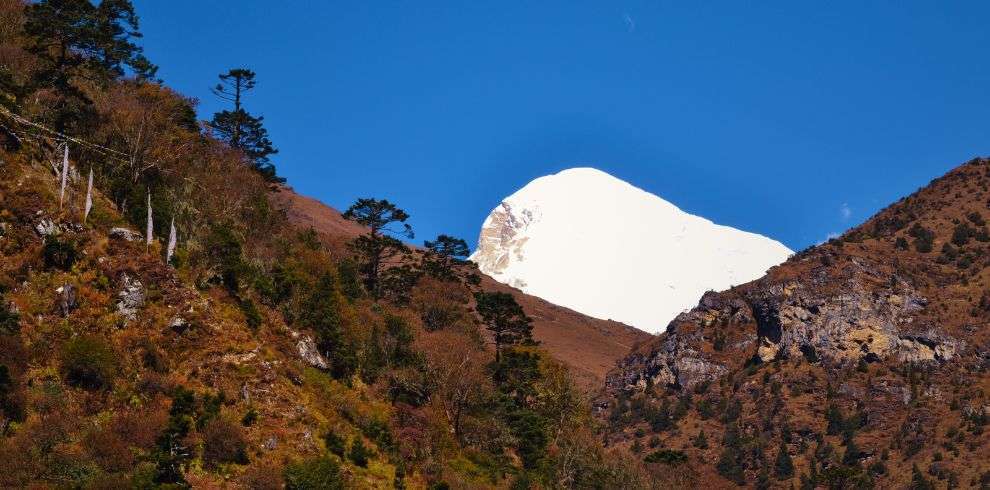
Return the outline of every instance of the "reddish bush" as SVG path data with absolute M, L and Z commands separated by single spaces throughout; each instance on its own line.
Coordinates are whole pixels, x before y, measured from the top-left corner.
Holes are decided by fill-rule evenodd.
M 204 447 L 203 452 L 203 461 L 212 468 L 221 463 L 248 464 L 247 449 L 247 444 L 240 426 L 225 419 L 218 417 L 212 420 L 204 427 L 202 434 Z

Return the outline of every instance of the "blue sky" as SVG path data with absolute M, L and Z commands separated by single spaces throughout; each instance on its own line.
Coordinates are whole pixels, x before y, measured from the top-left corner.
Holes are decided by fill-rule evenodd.
M 223 105 L 208 92 L 220 72 L 243 65 L 257 71 L 259 86 L 246 101 L 248 110 L 263 115 L 279 153 L 273 161 L 295 189 L 341 209 L 358 197 L 390 198 L 406 209 L 420 241 L 445 232 L 475 243 L 482 220 L 501 199 L 534 178 L 574 166 L 595 166 L 715 222 L 767 235 L 798 250 L 840 232 L 969 158 L 990 154 L 990 28 L 990 1 L 934 2 L 622 2 L 316 2 L 137 0 L 146 50 L 166 83 L 200 100 L 200 116 L 205 119 Z

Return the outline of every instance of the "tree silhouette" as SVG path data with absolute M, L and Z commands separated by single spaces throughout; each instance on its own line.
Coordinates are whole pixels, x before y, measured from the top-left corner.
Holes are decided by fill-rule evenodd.
M 220 82 L 211 90 L 218 98 L 233 103 L 233 111 L 225 110 L 215 113 L 209 124 L 219 139 L 228 143 L 231 147 L 241 150 L 251 162 L 255 169 L 271 182 L 284 182 L 284 179 L 277 176 L 275 168 L 268 157 L 279 152 L 274 147 L 263 124 L 264 117 L 254 116 L 243 108 L 243 97 L 256 86 L 255 73 L 247 68 L 236 68 L 219 75 Z
M 423 263 L 423 268 L 425 272 L 436 278 L 444 280 L 452 280 L 456 278 L 453 267 L 461 258 L 465 258 L 471 253 L 465 240 L 442 234 L 433 241 L 425 241 L 423 245 L 427 248 Z
M 402 271 L 404 277 L 407 270 L 400 267 L 403 258 L 407 257 L 411 251 L 394 235 L 411 238 L 414 236 L 411 226 L 404 222 L 410 217 L 407 213 L 387 200 L 379 200 L 372 198 L 363 198 L 358 200 L 343 214 L 344 218 L 356 222 L 369 228 L 369 232 L 359 237 L 350 243 L 350 247 L 357 255 L 364 284 L 369 293 L 376 299 L 380 299 L 385 292 L 384 285 L 389 283 L 408 285 L 408 281 L 389 281 L 387 275 L 393 269 Z
M 532 321 L 526 314 L 511 294 L 502 292 L 475 292 L 476 308 L 487 328 L 492 333 L 496 351 L 496 362 L 500 362 L 503 347 L 519 344 L 533 344 L 532 333 Z

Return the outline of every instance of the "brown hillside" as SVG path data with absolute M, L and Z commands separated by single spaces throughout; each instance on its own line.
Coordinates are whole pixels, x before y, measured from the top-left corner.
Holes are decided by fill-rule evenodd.
M 655 436 L 651 445 L 685 454 L 694 485 L 703 480 L 718 486 L 731 483 L 810 488 L 901 488 L 938 480 L 942 486 L 990 486 L 990 439 L 985 432 L 990 410 L 990 239 L 985 221 L 990 217 L 990 160 L 976 158 L 889 207 L 836 240 L 802 251 L 758 280 L 721 293 L 707 293 L 695 309 L 676 318 L 665 333 L 638 348 L 608 376 L 607 388 L 611 396 L 599 405 L 612 427 L 612 442 L 639 449 Z
M 607 372 L 615 367 L 616 362 L 628 353 L 632 347 L 651 338 L 650 334 L 618 322 L 596 319 L 523 293 L 483 275 L 481 287 L 486 290 L 511 292 L 534 322 L 534 336 L 554 357 L 567 364 L 576 381 L 588 391 L 600 389 Z M 286 186 L 274 194 L 276 201 L 283 204 L 290 221 L 299 226 L 309 226 L 321 234 L 332 245 L 343 245 L 348 240 L 362 233 L 363 227 L 343 218 L 339 211 L 316 200 L 299 194 Z

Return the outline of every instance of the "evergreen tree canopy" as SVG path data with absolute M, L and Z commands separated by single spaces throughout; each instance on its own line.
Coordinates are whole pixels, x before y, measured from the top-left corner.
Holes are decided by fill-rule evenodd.
M 223 100 L 233 103 L 233 110 L 225 110 L 215 113 L 209 124 L 218 138 L 228 143 L 231 147 L 241 150 L 258 172 L 271 182 L 284 182 L 284 179 L 277 176 L 275 168 L 268 157 L 278 153 L 269 138 L 267 130 L 263 125 L 263 117 L 253 115 L 244 109 L 242 102 L 245 94 L 256 87 L 255 72 L 244 68 L 236 68 L 219 75 L 220 81 L 212 90 L 215 95 Z
M 500 362 L 502 347 L 519 344 L 532 344 L 532 321 L 526 314 L 511 294 L 503 292 L 478 292 L 474 295 L 477 304 L 476 308 L 487 328 L 493 335 L 496 351 L 496 362 Z
M 427 251 L 423 266 L 426 272 L 439 279 L 451 280 L 455 278 L 453 267 L 454 263 L 459 260 L 468 256 L 470 251 L 466 243 L 463 239 L 456 238 L 442 234 L 437 237 L 435 241 L 425 241 L 424 245 Z
M 129 67 L 138 78 L 152 79 L 158 69 L 142 54 L 142 49 L 132 41 L 141 37 L 138 27 L 138 19 L 130 0 L 103 0 L 96 6 L 88 0 L 42 0 L 26 6 L 24 30 L 29 42 L 26 48 L 39 59 L 41 65 L 32 82 L 33 87 L 52 90 L 59 98 L 53 116 L 57 129 L 64 130 L 86 114 L 92 103 L 78 85 L 77 79 L 106 83 L 124 75 L 124 66 Z
M 410 217 L 407 213 L 387 200 L 379 200 L 371 198 L 361 198 L 343 213 L 344 218 L 356 222 L 369 228 L 369 232 L 352 241 L 349 246 L 355 253 L 359 262 L 364 284 L 369 293 L 376 299 L 382 298 L 390 287 L 407 288 L 413 280 L 408 267 L 401 266 L 401 259 L 410 253 L 409 249 L 398 239 L 391 235 L 413 237 L 412 227 L 404 222 Z M 394 225 L 401 225 L 401 229 L 395 229 Z

